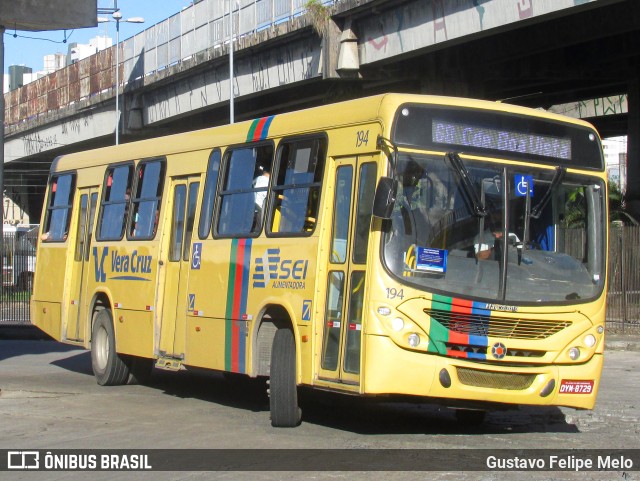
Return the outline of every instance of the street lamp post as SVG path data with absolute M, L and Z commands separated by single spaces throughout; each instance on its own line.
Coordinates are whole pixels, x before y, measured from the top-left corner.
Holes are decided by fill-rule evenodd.
M 115 82 L 116 90 L 115 94 L 116 112 L 115 135 L 115 144 L 119 145 L 120 117 L 120 108 L 119 104 L 120 88 L 119 68 L 120 64 L 119 53 L 120 48 L 119 41 L 119 28 L 120 22 L 131 23 L 144 23 L 144 18 L 140 17 L 134 17 L 123 20 L 120 10 L 117 10 L 112 13 L 113 20 L 116 24 L 116 48 L 115 71 Z M 98 17 L 98 23 L 110 22 L 108 18 Z
M 230 124 L 234 124 L 234 91 L 233 84 L 234 72 L 233 74 L 234 66 L 234 44 L 233 13 L 232 4 L 233 0 L 229 0 L 229 68 L 230 112 Z M 240 9 L 239 0 L 234 0 L 238 10 L 238 15 L 240 15 Z

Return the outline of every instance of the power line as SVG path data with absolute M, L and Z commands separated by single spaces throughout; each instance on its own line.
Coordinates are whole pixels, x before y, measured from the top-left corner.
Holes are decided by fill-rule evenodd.
M 14 33 L 12 34 L 5 31 L 5 35 L 15 38 L 31 39 L 32 40 L 45 41 L 58 44 L 66 44 L 71 36 L 75 31 L 75 29 L 70 32 L 67 37 L 67 30 L 64 30 L 64 39 L 61 41 L 40 37 L 36 37 L 19 34 L 17 34 L 17 30 L 14 29 Z

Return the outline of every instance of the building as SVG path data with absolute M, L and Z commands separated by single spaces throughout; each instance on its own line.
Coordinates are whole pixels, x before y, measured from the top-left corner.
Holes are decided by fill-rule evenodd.
M 13 65 L 9 67 L 8 71 L 9 83 L 9 90 L 14 90 L 21 87 L 25 85 L 24 76 L 26 74 L 32 74 L 32 68 L 21 65 Z
M 99 51 L 106 49 L 112 46 L 113 42 L 112 38 L 107 36 L 97 36 L 89 40 L 89 44 L 85 44 L 73 43 L 69 45 L 67 60 L 67 64 L 71 64 L 95 54 Z
M 64 53 L 59 52 L 47 55 L 44 58 L 44 74 L 46 75 L 60 69 L 66 67 L 67 63 L 67 57 Z
M 603 139 L 603 147 L 608 178 L 610 182 L 617 184 L 622 193 L 626 193 L 627 175 L 627 136 Z

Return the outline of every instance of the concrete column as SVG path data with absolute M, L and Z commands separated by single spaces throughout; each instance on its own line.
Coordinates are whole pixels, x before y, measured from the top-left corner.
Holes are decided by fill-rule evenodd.
M 627 188 L 626 192 L 627 210 L 638 220 L 640 220 L 640 75 L 632 80 L 629 85 L 628 102 L 628 136 L 627 151 L 628 155 L 627 160 Z

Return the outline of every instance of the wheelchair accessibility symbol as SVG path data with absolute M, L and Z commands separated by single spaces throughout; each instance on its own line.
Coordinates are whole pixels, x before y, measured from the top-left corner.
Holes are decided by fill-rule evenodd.
M 514 177 L 514 184 L 516 195 L 517 196 L 525 197 L 527 194 L 527 189 L 529 189 L 530 195 L 532 198 L 534 194 L 533 188 L 534 186 L 533 175 L 515 174 Z
M 199 270 L 201 265 L 202 243 L 194 243 L 192 248 L 191 265 L 191 269 L 198 270 Z

